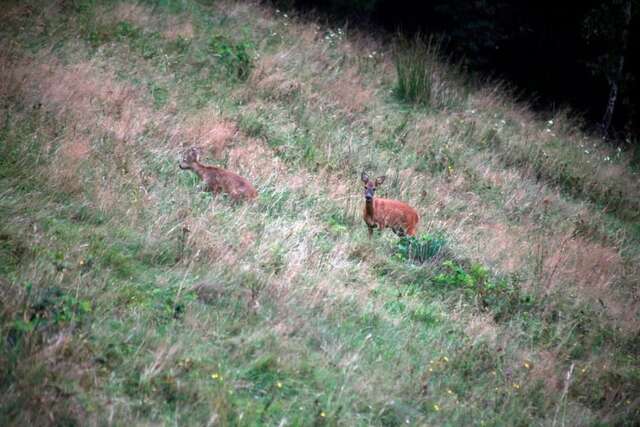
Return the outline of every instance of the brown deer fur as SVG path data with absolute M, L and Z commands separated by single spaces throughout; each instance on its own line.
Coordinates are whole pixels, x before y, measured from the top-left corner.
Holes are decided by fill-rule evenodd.
M 384 182 L 385 176 L 378 177 L 375 181 L 370 180 L 367 174 L 363 172 L 361 178 L 365 187 L 365 197 L 364 220 L 368 227 L 369 237 L 372 237 L 373 229 L 377 227 L 381 230 L 387 227 L 391 228 L 395 234 L 401 236 L 408 235 L 413 236 L 416 232 L 416 228 L 419 221 L 419 216 L 415 209 L 407 204 L 397 200 L 378 198 L 374 198 L 375 189 Z
M 218 193 L 223 192 L 229 194 L 234 201 L 255 199 L 258 193 L 248 180 L 232 172 L 217 167 L 204 165 L 199 162 L 199 151 L 195 148 L 191 148 L 184 153 L 182 160 L 179 163 L 179 167 L 184 170 L 189 169 L 196 173 L 213 193 Z

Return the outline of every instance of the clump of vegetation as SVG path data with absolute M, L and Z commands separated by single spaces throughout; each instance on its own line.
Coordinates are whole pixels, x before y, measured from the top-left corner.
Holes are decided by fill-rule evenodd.
M 413 236 L 405 236 L 399 239 L 396 245 L 395 257 L 400 260 L 413 260 L 419 263 L 423 263 L 439 255 L 446 245 L 446 241 L 444 237 L 440 235 L 428 234 L 424 234 L 417 237 Z
M 462 289 L 469 298 L 476 303 L 480 310 L 488 310 L 492 312 L 496 320 L 504 320 L 509 316 L 521 310 L 530 310 L 535 300 L 533 296 L 521 292 L 520 284 L 507 278 L 492 278 L 488 268 L 478 263 L 473 263 L 468 268 L 452 260 L 447 260 L 442 263 L 440 272 L 433 277 L 433 285 L 449 289 Z
M 433 37 L 424 38 L 419 35 L 412 39 L 399 37 L 394 57 L 397 76 L 395 93 L 401 100 L 435 109 L 444 109 L 448 110 L 460 108 L 466 99 L 466 91 L 465 86 L 460 78 L 460 73 L 455 65 L 447 63 L 443 56 L 440 41 Z
M 214 56 L 216 56 L 230 75 L 242 81 L 246 81 L 250 75 L 253 68 L 253 63 L 252 58 L 249 52 L 252 48 L 252 43 L 246 41 L 242 42 L 234 42 L 221 35 L 216 35 L 211 38 L 209 42 L 209 47 Z

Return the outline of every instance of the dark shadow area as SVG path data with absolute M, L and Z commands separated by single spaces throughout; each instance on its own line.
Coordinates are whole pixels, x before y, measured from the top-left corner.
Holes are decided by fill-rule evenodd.
M 362 26 L 370 31 L 393 33 L 434 35 L 442 39 L 446 52 L 463 63 L 470 73 L 505 81 L 519 93 L 538 111 L 555 111 L 568 107 L 583 119 L 586 130 L 604 132 L 613 140 L 635 139 L 640 132 L 640 63 L 636 52 L 640 52 L 640 32 L 638 28 L 639 4 L 633 0 L 614 0 L 607 2 L 589 0 L 568 6 L 548 0 L 501 0 L 493 1 L 443 0 L 423 1 L 401 0 L 285 0 L 276 2 L 276 7 L 295 8 L 302 12 L 315 11 L 339 22 L 347 22 L 352 26 Z M 606 116 L 609 108 L 610 126 Z

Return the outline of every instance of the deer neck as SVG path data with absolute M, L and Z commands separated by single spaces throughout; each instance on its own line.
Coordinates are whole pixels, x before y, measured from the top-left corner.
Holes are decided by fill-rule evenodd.
M 366 200 L 365 203 L 365 212 L 368 217 L 373 218 L 374 216 L 374 206 L 373 199 L 369 200 Z
M 192 166 L 192 170 L 202 179 L 204 179 L 206 175 L 207 167 L 197 161 L 195 162 L 194 162 Z

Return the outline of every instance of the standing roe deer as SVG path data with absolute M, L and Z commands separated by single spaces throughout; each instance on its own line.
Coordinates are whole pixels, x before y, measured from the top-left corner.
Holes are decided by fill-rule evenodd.
M 379 198 L 374 198 L 375 189 L 384 182 L 385 176 L 377 177 L 375 182 L 371 181 L 366 173 L 362 172 L 361 178 L 365 185 L 365 189 L 364 193 L 365 197 L 364 220 L 368 227 L 369 235 L 370 239 L 374 228 L 383 229 L 390 226 L 394 233 L 401 237 L 406 234 L 412 236 L 416 234 L 416 227 L 419 220 L 419 215 L 412 207 L 405 203 L 395 200 Z
M 182 159 L 179 163 L 179 167 L 184 170 L 189 169 L 196 173 L 205 183 L 209 190 L 215 193 L 224 192 L 230 195 L 233 200 L 238 201 L 242 199 L 248 200 L 253 199 L 257 196 L 257 192 L 248 180 L 232 172 L 217 167 L 204 165 L 199 162 L 199 152 L 194 146 L 184 153 Z

